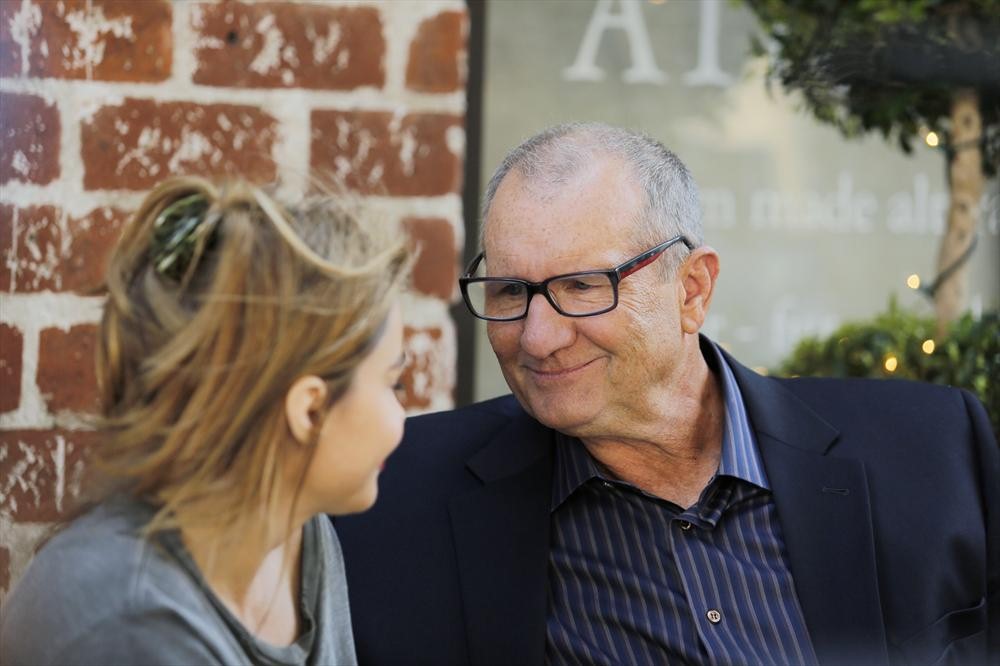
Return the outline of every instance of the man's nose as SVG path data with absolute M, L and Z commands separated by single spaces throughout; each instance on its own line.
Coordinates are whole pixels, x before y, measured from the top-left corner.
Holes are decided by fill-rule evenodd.
M 563 348 L 570 346 L 575 338 L 575 323 L 573 319 L 559 314 L 548 301 L 543 294 L 539 293 L 533 295 L 530 301 L 521 336 L 521 347 L 528 354 L 535 358 L 545 358 Z

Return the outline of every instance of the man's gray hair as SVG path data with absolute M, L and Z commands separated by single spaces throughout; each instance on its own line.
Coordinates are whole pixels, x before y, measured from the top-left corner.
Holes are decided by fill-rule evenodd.
M 487 216 L 500 183 L 514 169 L 534 185 L 544 188 L 557 187 L 568 182 L 585 166 L 603 157 L 618 157 L 631 166 L 633 175 L 647 198 L 647 209 L 638 224 L 636 241 L 651 246 L 682 234 L 697 247 L 703 243 L 703 236 L 698 191 L 692 175 L 680 159 L 660 142 L 644 134 L 599 123 L 569 123 L 551 127 L 531 137 L 509 152 L 492 176 L 486 188 L 481 211 L 481 241 Z

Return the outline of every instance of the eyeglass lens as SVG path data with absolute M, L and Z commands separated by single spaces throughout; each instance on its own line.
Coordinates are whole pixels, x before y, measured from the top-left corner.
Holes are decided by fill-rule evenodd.
M 560 311 L 572 315 L 583 315 L 600 312 L 613 306 L 615 301 L 614 288 L 609 275 L 600 273 L 568 275 L 548 282 L 548 292 Z M 519 317 L 527 311 L 529 293 L 525 285 L 515 281 L 498 279 L 469 283 L 466 289 L 475 313 L 493 318 L 508 318 Z

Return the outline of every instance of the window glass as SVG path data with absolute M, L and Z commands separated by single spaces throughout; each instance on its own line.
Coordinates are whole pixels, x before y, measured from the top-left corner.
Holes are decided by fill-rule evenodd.
M 490 2 L 487 7 L 482 158 L 482 186 L 508 149 L 545 126 L 559 122 L 597 120 L 646 131 L 676 152 L 692 171 L 701 188 L 706 242 L 720 252 L 723 270 L 705 332 L 750 366 L 776 366 L 804 335 L 828 333 L 843 321 L 868 317 L 887 308 L 893 294 L 901 306 L 932 315 L 932 303 L 905 285 L 911 273 L 933 279 L 949 200 L 944 152 L 919 144 L 910 156 L 877 135 L 847 141 L 833 126 L 821 124 L 776 85 L 767 91 L 764 60 L 750 56 L 750 39 L 757 25 L 749 11 L 722 1 L 548 0 L 540 2 Z M 987 182 L 976 250 L 970 260 L 968 306 L 974 311 L 998 308 L 1000 286 L 1000 244 L 996 182 Z M 478 326 L 475 398 L 481 399 L 508 392 L 480 322 Z

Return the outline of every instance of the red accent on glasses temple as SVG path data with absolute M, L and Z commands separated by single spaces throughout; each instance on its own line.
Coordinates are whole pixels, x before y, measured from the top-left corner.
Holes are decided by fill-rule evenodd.
M 655 261 L 658 257 L 664 253 L 667 248 L 659 250 L 649 257 L 638 263 L 627 270 L 620 273 L 619 279 L 622 279 Z

